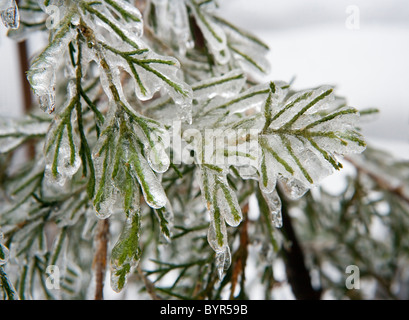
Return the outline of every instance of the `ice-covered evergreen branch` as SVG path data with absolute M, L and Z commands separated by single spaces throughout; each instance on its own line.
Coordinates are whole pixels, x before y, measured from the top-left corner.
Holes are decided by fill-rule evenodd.
M 99 255 L 98 292 L 102 292 L 101 281 L 104 271 L 105 248 L 112 248 L 106 257 L 110 260 L 111 287 L 118 292 L 124 288 L 134 272 L 138 272 L 152 297 L 203 298 L 220 298 L 224 289 L 231 283 L 231 295 L 240 285 L 240 297 L 245 297 L 245 270 L 250 249 L 256 237 L 270 253 L 261 258 L 267 260 L 263 280 L 270 291 L 275 281 L 267 266 L 271 255 L 283 254 L 279 228 L 283 226 L 282 204 L 305 200 L 305 193 L 334 171 L 342 168 L 340 156 L 364 151 L 366 144 L 358 129 L 359 111 L 347 105 L 329 85 L 295 92 L 290 84 L 280 81 L 256 83 L 252 74 L 268 74 L 267 45 L 255 36 L 225 20 L 216 13 L 216 1 L 176 0 L 150 0 L 140 12 L 134 2 L 122 0 L 87 1 L 83 0 L 51 1 L 21 1 L 19 16 L 14 0 L 9 0 L 7 8 L 1 8 L 3 21 L 10 29 L 9 36 L 22 40 L 38 29 L 48 33 L 49 39 L 43 50 L 33 61 L 27 75 L 40 108 L 50 114 L 39 116 L 35 112 L 19 120 L 1 120 L 0 125 L 0 154 L 8 156 L 29 141 L 36 141 L 37 156 L 19 172 L 5 170 L 2 185 L 6 195 L 0 215 L 7 245 L 16 258 L 29 263 L 20 269 L 16 289 L 23 299 L 37 294 L 33 288 L 40 285 L 46 298 L 86 297 L 92 261 L 79 257 Z M 49 264 L 61 266 L 64 293 L 56 293 L 47 287 L 45 270 Z M 99 219 L 109 219 L 111 246 L 107 241 L 108 227 L 97 241 Z M 248 217 L 249 199 L 254 195 L 260 214 L 257 220 Z M 50 27 L 47 19 L 51 5 L 59 9 L 60 19 Z M 0 266 L 5 296 L 12 296 L 4 268 Z M 160 281 L 173 273 L 178 273 L 171 286 L 163 286 Z M 150 258 L 157 267 L 145 271 L 140 264 Z M 195 285 L 187 288 L 183 279 L 193 280 Z M 170 262 L 180 256 L 179 262 Z M 98 241 L 104 246 L 96 248 Z

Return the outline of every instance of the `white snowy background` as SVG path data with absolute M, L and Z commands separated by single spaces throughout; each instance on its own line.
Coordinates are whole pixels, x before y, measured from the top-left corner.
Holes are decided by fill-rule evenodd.
M 268 80 L 282 80 L 289 81 L 295 77 L 294 87 L 299 90 L 324 84 L 336 85 L 339 95 L 346 96 L 350 105 L 360 109 L 376 106 L 381 113 L 370 122 L 362 124 L 363 133 L 370 144 L 391 151 L 396 157 L 409 160 L 409 0 L 307 0 L 220 0 L 220 15 L 235 24 L 255 34 L 269 45 L 271 49 L 269 56 L 272 67 Z M 0 26 L 0 116 L 16 116 L 22 113 L 22 99 L 20 95 L 20 84 L 16 44 L 5 37 L 6 29 Z M 335 192 L 342 189 L 341 173 L 332 176 L 324 181 L 324 185 Z M 281 299 L 293 298 L 289 288 L 284 287 L 278 294 Z M 110 290 L 107 279 L 105 297 L 114 299 L 119 297 Z M 276 275 L 285 274 L 281 265 L 274 266 Z M 255 287 L 253 298 L 259 298 Z M 36 43 L 30 43 L 32 53 Z

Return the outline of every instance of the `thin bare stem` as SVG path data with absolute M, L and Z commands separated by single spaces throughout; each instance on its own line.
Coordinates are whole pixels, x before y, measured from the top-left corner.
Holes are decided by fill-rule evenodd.
M 95 300 L 103 300 L 103 292 L 104 282 L 106 267 L 107 256 L 107 252 L 109 233 L 109 218 L 104 220 L 99 220 L 97 228 L 97 233 L 95 238 L 96 248 L 96 252 L 94 258 L 93 265 L 95 269 L 96 279 Z

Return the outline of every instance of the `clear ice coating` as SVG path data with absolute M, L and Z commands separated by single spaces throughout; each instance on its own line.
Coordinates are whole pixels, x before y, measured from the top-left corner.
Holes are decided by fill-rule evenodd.
M 167 197 L 161 183 L 158 178 L 152 170 L 147 160 L 143 156 L 141 152 L 137 150 L 137 155 L 130 160 L 134 160 L 130 163 L 132 169 L 136 173 L 136 177 L 142 189 L 144 197 L 148 205 L 153 208 L 157 209 L 161 208 L 165 206 L 167 202 Z
M 125 102 L 126 98 L 122 91 L 123 71 L 130 75 L 130 80 L 127 84 L 139 100 L 144 101 L 150 100 L 156 92 L 160 91 L 161 95 L 168 94 L 180 108 L 183 120 L 191 121 L 191 111 L 192 91 L 189 85 L 180 79 L 180 64 L 178 60 L 173 57 L 156 54 L 140 37 L 140 34 L 129 29 L 129 25 L 133 23 L 121 23 L 119 19 L 115 19 L 107 8 L 105 8 L 105 4 L 100 3 L 91 7 L 107 17 L 112 22 L 109 26 L 98 19 L 92 19 L 88 16 L 83 16 L 85 23 L 93 29 L 96 35 L 95 41 L 98 42 L 91 48 L 85 48 L 87 55 L 92 56 L 92 60 L 96 61 L 100 68 L 100 79 L 102 87 L 110 100 L 113 100 L 111 86 L 114 85 L 121 97 L 121 101 Z M 100 28 L 107 29 L 102 31 L 108 31 L 104 37 L 98 37 Z M 124 3 L 121 14 L 131 14 Z M 132 20 L 138 19 L 134 14 Z M 121 30 L 120 34 L 115 30 Z M 98 48 L 97 53 L 95 48 Z
M 173 209 L 170 202 L 168 200 L 167 205 L 162 208 L 157 209 L 156 208 L 155 213 L 158 219 L 161 231 L 161 240 L 165 243 L 170 243 L 172 235 L 174 223 L 174 216 Z
M 167 171 L 170 165 L 170 160 L 168 155 L 166 151 L 166 145 L 169 140 L 169 136 L 167 130 L 160 130 L 156 135 L 154 130 L 152 130 L 152 134 L 150 134 L 150 142 L 145 142 L 145 153 L 150 166 L 155 172 L 162 173 Z
M 155 6 L 157 33 L 158 37 L 160 37 L 162 41 L 169 43 L 172 47 L 176 47 L 181 55 L 184 55 L 189 47 L 191 42 L 188 14 L 184 0 L 152 0 Z M 170 25 L 169 21 L 173 21 Z
M 242 220 L 242 212 L 236 194 L 230 187 L 225 176 L 217 178 L 217 189 L 218 187 L 217 194 L 217 202 L 221 215 L 225 220 L 227 224 L 234 227 L 239 225 Z
M 215 77 L 197 82 L 193 85 L 194 97 L 197 100 L 211 99 L 216 96 L 220 96 L 224 98 L 231 98 L 236 96 L 244 86 L 246 81 L 246 77 L 242 70 L 238 69 L 225 73 L 223 76 Z
M 194 1 L 189 1 L 187 2 L 191 9 L 195 18 L 195 20 L 207 42 L 210 51 L 214 57 L 216 61 L 222 65 L 228 63 L 230 59 L 231 55 L 230 51 L 228 47 L 226 35 L 221 26 L 216 23 L 213 18 L 211 14 L 204 8 L 207 6 L 200 6 Z
M 95 207 L 97 217 L 101 219 L 106 219 L 110 217 L 114 212 L 117 199 L 117 195 L 118 193 L 117 189 L 113 186 L 111 182 L 107 182 L 103 189 L 104 195 L 103 199 L 101 199 Z
M 55 37 L 51 39 L 48 45 L 45 49 L 33 62 L 27 73 L 28 80 L 35 94 L 39 97 L 40 108 L 44 111 L 51 113 L 55 110 L 55 96 L 56 74 L 61 58 L 68 49 L 68 45 L 71 40 L 73 40 L 76 34 L 75 29 L 69 27 L 73 14 L 68 14 L 59 26 L 60 32 L 56 31 Z
M 54 121 L 53 121 L 47 134 L 44 148 L 45 152 L 45 162 L 46 160 L 45 176 L 51 181 L 56 182 L 59 186 L 64 186 L 66 180 L 71 178 L 78 170 L 81 164 L 81 159 L 79 155 L 79 148 L 77 147 L 79 144 L 77 135 L 74 133 L 73 124 L 75 120 L 73 111 L 68 109 L 71 102 L 75 94 L 73 86 L 69 86 L 69 95 L 72 99 L 68 99 L 67 105 Z M 65 114 L 69 111 L 69 117 Z
M 260 108 L 265 102 L 268 95 L 268 84 L 261 84 L 252 87 L 242 92 L 238 95 L 231 101 L 224 99 L 214 99 L 209 103 L 203 107 L 203 113 L 219 112 L 226 113 L 228 110 L 231 114 L 235 113 L 242 112 L 248 111 L 247 110 Z
M 16 29 L 19 27 L 20 21 L 19 10 L 15 0 L 1 0 L 0 3 L 0 13 L 2 21 L 6 28 L 11 29 Z
M 127 280 L 127 276 L 137 265 L 139 261 L 141 252 L 139 247 L 140 227 L 140 223 L 139 210 L 137 210 L 129 213 L 119 238 L 112 250 L 110 267 L 111 275 L 110 280 L 112 289 L 116 292 L 120 292 L 125 285 Z

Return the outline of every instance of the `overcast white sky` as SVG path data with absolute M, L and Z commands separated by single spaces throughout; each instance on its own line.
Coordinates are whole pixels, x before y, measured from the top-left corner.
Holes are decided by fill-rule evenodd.
M 370 138 L 401 142 L 407 144 L 409 136 L 409 0 L 360 0 L 356 1 L 300 0 L 277 1 L 267 0 L 221 0 L 221 10 L 230 21 L 251 31 L 268 43 L 271 49 L 270 58 L 272 64 L 271 79 L 290 80 L 294 75 L 296 79 L 294 86 L 299 89 L 322 84 L 332 84 L 337 86 L 339 94 L 346 96 L 350 104 L 357 108 L 376 107 L 380 109 L 381 113 L 376 121 L 363 125 L 364 133 Z M 347 28 L 353 20 L 352 13 L 356 12 L 359 19 L 359 29 Z M 406 144 L 406 155 L 409 149 Z
M 409 2 L 405 0 L 330 0 L 219 0 L 220 14 L 235 24 L 254 33 L 270 45 L 271 51 L 269 57 L 273 68 L 268 79 L 289 81 L 293 77 L 297 77 L 293 87 L 301 89 L 324 84 L 336 85 L 339 94 L 346 96 L 351 105 L 358 108 L 377 107 L 382 111 L 377 120 L 363 126 L 364 132 L 368 138 L 387 141 L 387 146 L 393 142 L 404 143 L 405 151 L 409 152 L 407 145 L 409 138 Z M 19 88 L 19 80 L 16 76 L 16 53 L 14 43 L 5 37 L 5 28 L 0 26 L 0 115 L 17 115 L 21 109 L 21 99 L 16 92 Z M 359 20 L 359 28 L 354 30 L 347 27 L 347 21 L 358 21 L 351 18 L 353 13 Z

